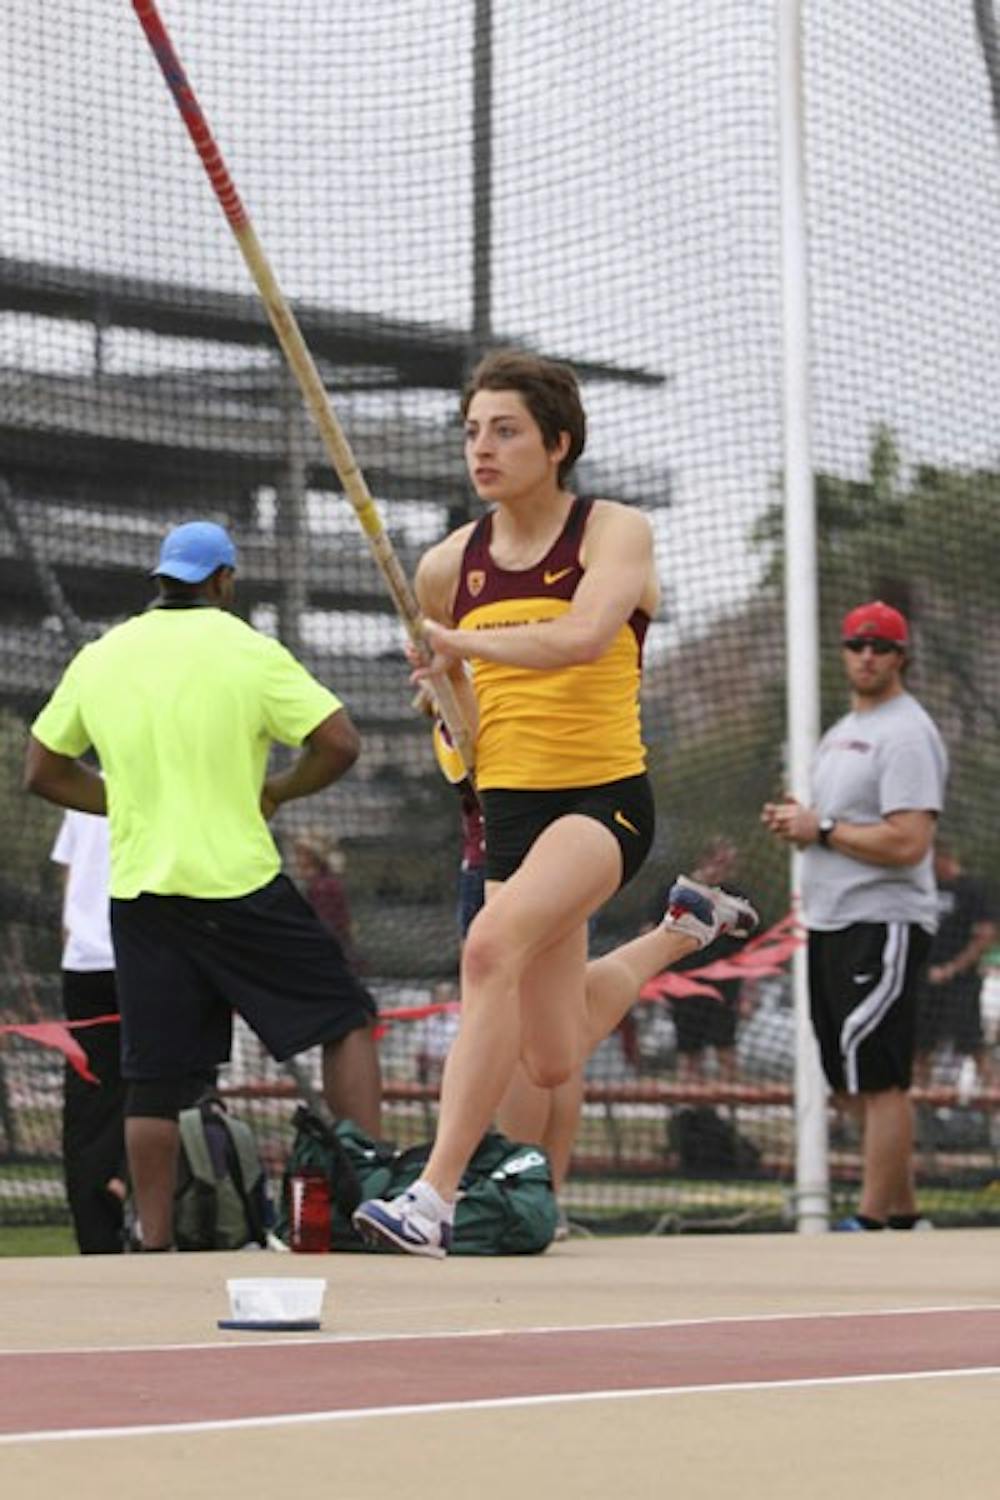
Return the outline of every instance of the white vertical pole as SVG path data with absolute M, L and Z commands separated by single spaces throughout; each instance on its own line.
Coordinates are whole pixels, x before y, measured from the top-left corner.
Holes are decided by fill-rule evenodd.
M 809 308 L 808 257 L 805 206 L 805 138 L 802 96 L 802 0 L 777 0 L 781 163 L 781 226 L 783 299 L 784 485 L 785 549 L 784 557 L 787 684 L 786 706 L 789 788 L 797 798 L 807 802 L 809 769 L 819 732 L 817 537 L 810 429 Z M 827 1152 L 826 1091 L 809 1016 L 805 951 L 796 951 L 793 976 L 796 1023 L 795 1101 L 796 1146 L 796 1223 L 801 1233 L 823 1232 L 829 1224 L 829 1186 Z M 801 856 L 792 855 L 792 891 L 798 900 Z

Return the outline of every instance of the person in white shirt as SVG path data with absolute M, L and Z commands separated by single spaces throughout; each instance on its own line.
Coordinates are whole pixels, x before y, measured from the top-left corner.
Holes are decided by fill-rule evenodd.
M 87 1055 L 89 1069 L 100 1081 L 93 1085 L 67 1065 L 65 1072 L 62 1141 L 65 1185 L 80 1253 L 119 1253 L 123 1249 L 124 1175 L 124 1085 L 121 1078 L 119 1026 L 116 1021 L 77 1029 L 75 1036 Z M 66 811 L 52 850 L 52 861 L 62 867 L 64 881 L 62 979 L 63 1008 L 67 1020 L 76 1021 L 118 1014 L 109 908 L 109 842 L 107 818 L 76 811 Z

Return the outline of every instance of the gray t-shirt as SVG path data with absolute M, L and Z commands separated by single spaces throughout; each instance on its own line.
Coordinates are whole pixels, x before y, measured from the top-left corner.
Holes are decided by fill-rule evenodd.
M 867 711 L 849 713 L 829 729 L 818 746 L 811 773 L 812 805 L 821 818 L 828 816 L 856 824 L 875 824 L 894 811 L 942 811 L 948 764 L 946 748 L 932 719 L 911 695 L 904 692 Z M 811 845 L 803 851 L 802 872 L 803 914 L 807 927 L 823 930 L 842 928 L 856 922 L 913 922 L 933 933 L 938 917 L 931 851 L 917 865 L 900 867 L 877 866 L 820 845 Z

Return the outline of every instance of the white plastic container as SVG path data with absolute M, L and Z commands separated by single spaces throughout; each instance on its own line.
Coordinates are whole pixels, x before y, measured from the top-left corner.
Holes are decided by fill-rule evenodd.
M 319 1329 L 326 1284 L 323 1278 L 259 1278 L 231 1278 L 226 1281 L 232 1318 L 220 1321 L 219 1327 L 228 1327 L 287 1330 Z

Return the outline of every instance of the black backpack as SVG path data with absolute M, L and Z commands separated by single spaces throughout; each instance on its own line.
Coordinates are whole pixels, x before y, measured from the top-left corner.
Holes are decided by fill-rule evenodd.
M 174 1237 L 178 1250 L 196 1251 L 238 1249 L 251 1244 L 265 1248 L 270 1211 L 266 1178 L 253 1132 L 246 1123 L 230 1116 L 218 1095 L 210 1094 L 179 1115 L 180 1152 L 174 1210 Z

